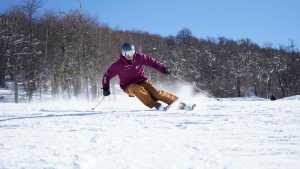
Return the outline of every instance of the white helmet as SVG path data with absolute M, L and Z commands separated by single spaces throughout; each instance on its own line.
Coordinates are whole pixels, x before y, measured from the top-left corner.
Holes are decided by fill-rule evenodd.
M 131 60 L 132 60 L 135 53 L 135 49 L 134 45 L 126 42 L 126 43 L 123 44 L 121 48 L 122 56 L 124 56 L 126 59 Z

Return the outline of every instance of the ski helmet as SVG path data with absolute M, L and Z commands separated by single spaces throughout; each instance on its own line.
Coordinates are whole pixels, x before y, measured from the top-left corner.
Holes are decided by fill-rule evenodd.
M 123 44 L 121 48 L 122 56 L 124 56 L 126 59 L 131 60 L 132 60 L 135 53 L 135 49 L 134 45 L 126 42 L 126 43 Z

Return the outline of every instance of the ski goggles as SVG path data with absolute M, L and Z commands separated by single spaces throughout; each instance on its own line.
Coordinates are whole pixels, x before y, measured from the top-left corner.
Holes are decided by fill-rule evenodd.
M 135 53 L 135 50 L 133 49 L 129 50 L 126 51 L 122 50 L 122 56 L 123 56 L 127 59 L 132 59 Z

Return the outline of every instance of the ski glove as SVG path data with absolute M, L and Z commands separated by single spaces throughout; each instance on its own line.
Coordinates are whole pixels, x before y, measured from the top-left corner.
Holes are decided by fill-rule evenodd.
M 110 95 L 110 91 L 109 88 L 103 88 L 103 96 L 109 96 Z
M 167 67 L 165 69 L 165 74 L 167 74 L 167 75 L 171 74 L 171 70 Z

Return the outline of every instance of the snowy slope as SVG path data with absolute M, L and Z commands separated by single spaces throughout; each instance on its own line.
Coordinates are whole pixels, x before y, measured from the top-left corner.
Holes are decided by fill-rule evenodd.
M 149 110 L 142 105 L 134 98 L 129 98 L 125 96 L 119 96 L 115 98 L 110 97 L 95 111 L 90 110 L 96 103 L 90 103 L 82 101 L 73 101 L 67 102 L 60 100 L 53 102 L 25 104 L 0 103 L 0 169 L 7 169 L 88 169 L 125 169 L 252 169 L 298 169 L 300 165 L 300 105 L 298 100 L 282 100 L 274 101 L 250 99 L 241 101 L 235 98 L 218 101 L 200 97 L 193 97 L 193 101 L 198 103 L 197 109 L 191 112 L 172 110 L 165 112 Z
M 295 95 L 297 96 L 292 96 L 281 99 L 282 100 L 299 100 L 300 102 L 300 95 Z

